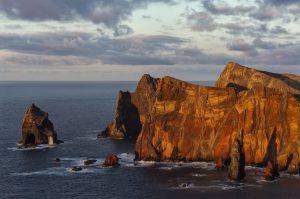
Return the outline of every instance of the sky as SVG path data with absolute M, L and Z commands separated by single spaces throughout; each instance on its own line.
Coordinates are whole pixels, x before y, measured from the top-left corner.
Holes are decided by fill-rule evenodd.
M 144 0 L 0 0 L 0 81 L 30 80 L 35 81 L 84 81 L 139 80 L 143 74 L 148 73 L 155 77 L 170 76 L 185 80 L 202 81 L 211 81 L 216 80 L 227 62 L 233 61 L 253 68 L 275 72 L 300 74 L 300 0 Z

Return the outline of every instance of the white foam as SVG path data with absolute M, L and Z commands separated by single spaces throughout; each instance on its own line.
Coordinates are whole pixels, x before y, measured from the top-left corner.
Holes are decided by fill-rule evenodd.
M 215 164 L 212 162 L 178 162 L 164 161 L 160 162 L 150 161 L 134 161 L 135 155 L 131 153 L 122 153 L 117 156 L 121 159 L 120 160 L 119 163 L 124 166 L 133 167 L 145 167 L 154 166 L 152 165 L 158 166 L 157 169 L 168 170 L 183 168 L 201 168 L 207 170 L 214 170 L 215 168 Z
M 93 140 L 97 140 L 97 136 L 88 135 L 86 136 L 77 137 L 74 139 L 79 140 L 85 140 L 89 141 Z
M 50 149 L 56 147 L 56 144 L 52 145 L 43 144 L 39 145 L 38 145 L 30 147 L 24 148 L 26 147 L 18 148 L 23 145 L 18 145 L 18 147 L 11 147 L 7 148 L 8 150 L 17 151 L 24 151 L 37 150 Z
M 208 175 L 204 174 L 198 173 L 195 173 L 191 174 L 191 176 L 198 177 L 203 177 Z

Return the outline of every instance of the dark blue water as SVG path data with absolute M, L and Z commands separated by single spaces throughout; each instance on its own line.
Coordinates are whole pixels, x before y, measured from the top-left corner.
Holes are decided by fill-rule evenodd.
M 23 198 L 27 199 L 48 198 L 99 198 L 103 199 L 110 198 L 182 198 L 186 197 L 195 198 L 300 198 L 300 180 L 298 176 L 290 176 L 285 174 L 277 181 L 270 183 L 263 180 L 263 170 L 247 168 L 247 177 L 245 183 L 236 184 L 227 180 L 227 172 L 215 170 L 213 163 L 185 163 L 181 165 L 173 163 L 133 162 L 134 140 L 115 140 L 105 139 L 97 140 L 96 136 L 113 118 L 116 95 L 119 90 L 134 90 L 137 82 L 0 82 L 0 187 L 0 198 Z M 21 137 L 21 121 L 27 105 L 34 103 L 49 113 L 50 119 L 53 123 L 60 139 L 66 143 L 53 147 L 43 146 L 33 150 L 16 150 L 17 142 Z M 108 152 L 117 153 L 121 159 L 121 167 L 112 169 L 101 168 L 101 163 Z M 71 172 L 72 166 L 83 166 L 83 161 L 87 159 L 95 159 L 99 160 L 93 165 L 85 167 L 81 172 Z M 53 162 L 56 157 L 61 159 L 60 163 Z M 188 187 L 182 187 L 185 182 Z

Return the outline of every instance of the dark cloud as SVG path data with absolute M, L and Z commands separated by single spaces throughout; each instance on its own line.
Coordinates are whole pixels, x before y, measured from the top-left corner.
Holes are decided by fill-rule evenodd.
M 280 26 L 278 26 L 274 27 L 272 30 L 271 28 L 271 33 L 276 34 L 288 34 L 288 31 L 284 28 Z
M 241 6 L 243 5 L 235 6 L 231 6 L 224 1 L 217 1 L 217 3 L 216 4 L 215 0 L 204 0 L 203 2 L 203 6 L 205 9 L 213 14 L 218 15 L 233 15 L 244 14 L 249 12 L 255 9 L 255 7 L 253 6 Z
M 299 0 L 264 0 L 263 2 L 266 4 L 278 5 L 282 5 L 295 4 L 300 4 Z
M 132 32 L 134 32 L 132 28 L 127 25 L 120 25 L 114 28 L 114 34 L 112 34 L 116 37 L 122 36 L 126 36 L 132 34 L 134 33 Z
M 264 41 L 259 38 L 257 38 L 253 41 L 253 45 L 257 48 L 262 49 L 271 50 L 277 47 L 271 42 L 268 42 Z
M 197 31 L 212 31 L 218 28 L 218 24 L 215 23 L 213 17 L 207 13 L 205 12 L 197 12 L 194 10 L 189 10 L 185 13 L 188 23 L 192 30 Z
M 250 13 L 249 16 L 255 19 L 262 21 L 270 21 L 279 18 L 284 17 L 282 16 L 286 13 L 284 11 L 276 7 L 272 6 L 267 6 L 261 5 L 258 9 L 253 12 Z
M 122 20 L 127 19 L 131 15 L 133 10 L 140 8 L 146 7 L 150 3 L 158 3 L 160 2 L 165 3 L 174 4 L 174 0 L 0 0 L 0 12 L 10 18 L 14 18 L 24 20 L 37 21 L 54 20 L 58 21 L 73 20 L 81 19 L 91 21 L 94 23 L 102 23 L 109 27 L 113 26 L 117 24 Z
M 115 38 L 101 37 L 90 34 L 78 32 L 61 32 L 59 33 L 40 33 L 23 35 L 11 34 L 0 34 L 0 50 L 4 50 L 21 54 L 26 55 L 36 55 L 40 59 L 32 59 L 32 56 L 29 58 L 34 62 L 40 63 L 41 57 L 45 56 L 48 64 L 52 60 L 46 57 L 66 57 L 68 61 L 70 57 L 76 57 L 77 62 L 86 62 L 89 58 L 93 63 L 97 62 L 105 64 L 130 65 L 163 65 L 186 64 L 223 64 L 233 59 L 225 54 L 209 54 L 197 48 L 192 48 L 186 47 L 192 41 L 176 37 L 160 35 L 148 36 L 133 36 L 119 39 Z M 26 57 L 27 62 L 30 59 Z M 15 61 L 21 60 L 17 58 Z
M 241 39 L 237 39 L 227 44 L 227 48 L 232 51 L 238 51 L 243 52 L 248 55 L 255 56 L 258 54 L 257 50 L 255 48 L 252 44 L 247 43 L 245 40 Z

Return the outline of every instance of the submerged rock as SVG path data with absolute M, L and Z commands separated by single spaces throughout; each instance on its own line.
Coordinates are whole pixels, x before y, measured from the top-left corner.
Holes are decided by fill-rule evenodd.
M 103 164 L 104 167 L 114 167 L 119 166 L 119 162 L 118 164 L 119 158 L 115 155 L 110 153 L 108 154 L 107 155 L 105 161 Z
M 61 143 L 62 141 L 57 140 L 57 134 L 54 129 L 54 127 L 52 123 L 48 118 L 48 113 L 47 113 L 43 111 L 34 104 L 33 104 L 28 107 L 23 120 L 22 131 L 22 137 L 21 144 L 27 147 L 30 147 L 39 144 L 49 144 L 49 145 Z
M 229 175 L 229 177 L 230 179 L 238 181 L 243 180 L 246 175 L 245 170 L 245 155 L 243 147 L 243 130 L 239 139 L 237 137 L 231 146 L 230 155 Z
M 98 160 L 85 160 L 84 163 L 84 165 L 88 166 L 89 165 L 93 164 Z
M 72 167 L 72 171 L 73 171 L 77 172 L 82 170 L 82 167 L 77 166 L 73 166 L 75 167 Z

